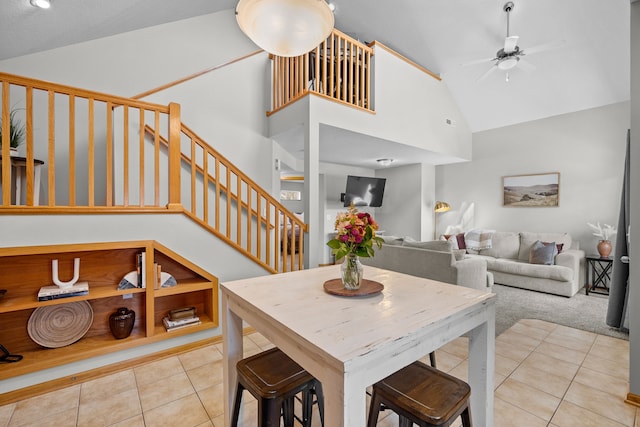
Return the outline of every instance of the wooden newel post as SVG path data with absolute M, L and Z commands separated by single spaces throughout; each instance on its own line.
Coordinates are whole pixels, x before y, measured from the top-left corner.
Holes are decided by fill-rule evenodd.
M 180 168 L 181 164 L 180 143 L 180 132 L 181 126 L 180 109 L 180 105 L 175 103 L 170 103 L 169 108 L 169 194 L 167 208 L 182 208 L 180 193 Z

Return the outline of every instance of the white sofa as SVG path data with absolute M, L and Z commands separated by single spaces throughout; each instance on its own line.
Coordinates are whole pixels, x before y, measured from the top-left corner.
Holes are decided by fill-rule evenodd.
M 498 232 L 494 232 L 491 238 L 491 248 L 477 251 L 468 248 L 466 257 L 473 259 L 481 259 L 486 261 L 488 271 L 492 273 L 496 283 L 531 290 L 570 297 L 577 293 L 581 286 L 580 281 L 580 263 L 585 254 L 579 247 L 578 242 L 574 242 L 569 234 L 565 233 Z M 538 240 L 545 242 L 553 242 L 563 245 L 562 251 L 555 257 L 553 265 L 530 264 L 529 259 L 531 248 Z
M 363 264 L 434 280 L 484 290 L 490 293 L 493 283 L 491 274 L 487 272 L 487 263 L 481 258 L 476 259 L 466 258 L 457 260 L 452 249 L 452 243 L 447 241 L 429 241 L 425 242 L 405 241 L 401 238 L 383 237 L 385 241 L 381 249 L 376 249 L 374 257 L 366 258 L 360 258 Z

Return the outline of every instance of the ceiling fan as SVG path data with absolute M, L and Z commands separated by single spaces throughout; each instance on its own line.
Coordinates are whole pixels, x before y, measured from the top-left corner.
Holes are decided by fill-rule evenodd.
M 507 15 L 507 28 L 504 46 L 497 51 L 495 57 L 474 61 L 464 64 L 466 66 L 489 62 L 494 62 L 493 66 L 476 81 L 480 81 L 484 79 L 497 69 L 501 70 L 506 72 L 506 81 L 509 82 L 509 71 L 513 69 L 517 66 L 521 68 L 532 68 L 532 66 L 521 60 L 523 56 L 549 49 L 562 44 L 562 41 L 558 41 L 541 45 L 524 50 L 518 46 L 519 37 L 514 35 L 510 35 L 510 14 L 514 7 L 514 3 L 510 1 L 503 6 L 503 10 Z

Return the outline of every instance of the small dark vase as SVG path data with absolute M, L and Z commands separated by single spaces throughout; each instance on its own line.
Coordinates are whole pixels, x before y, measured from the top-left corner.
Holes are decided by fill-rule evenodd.
M 109 318 L 109 324 L 111 331 L 113 335 L 116 339 L 122 339 L 126 338 L 131 334 L 135 321 L 135 312 L 125 307 L 117 308 L 117 311 L 111 314 Z

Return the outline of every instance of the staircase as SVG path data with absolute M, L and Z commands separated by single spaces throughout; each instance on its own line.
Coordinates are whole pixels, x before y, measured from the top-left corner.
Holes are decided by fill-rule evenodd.
M 14 215 L 77 213 L 96 215 L 133 213 L 181 213 L 219 239 L 271 273 L 303 269 L 303 239 L 308 227 L 250 178 L 183 123 L 180 118 L 180 104 L 161 105 L 8 74 L 0 73 L 2 93 L 2 136 L 0 188 L 2 197 L 0 213 Z M 25 105 L 14 115 L 25 127 L 24 157 L 11 156 L 9 145 L 11 106 Z

